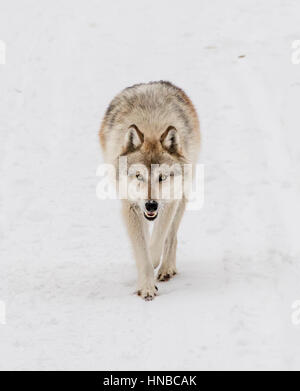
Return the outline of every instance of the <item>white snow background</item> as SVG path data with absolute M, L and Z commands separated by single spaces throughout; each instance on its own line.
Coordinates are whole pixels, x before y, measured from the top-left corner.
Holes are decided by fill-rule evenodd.
M 6 43 L 6 63 L 0 66 L 0 299 L 6 306 L 6 324 L 0 324 L 0 368 L 12 370 L 94 370 L 259 369 L 300 369 L 300 326 L 292 323 L 292 304 L 300 298 L 300 175 L 300 66 L 292 63 L 292 42 L 300 38 L 300 2 L 296 0 L 202 0 L 176 1 L 120 0 L 8 1 L 0 0 L 0 40 Z M 112 97 L 122 89 L 135 83 L 161 79 L 172 81 L 184 89 L 194 102 L 200 117 L 203 141 L 200 162 L 205 164 L 205 201 L 203 210 L 186 212 L 179 233 L 178 265 L 179 273 L 171 282 L 159 283 L 160 295 L 152 302 L 144 302 L 135 295 L 136 270 L 127 235 L 122 223 L 119 201 L 99 201 L 96 196 L 96 169 L 102 160 L 98 139 L 98 132 L 103 114 Z

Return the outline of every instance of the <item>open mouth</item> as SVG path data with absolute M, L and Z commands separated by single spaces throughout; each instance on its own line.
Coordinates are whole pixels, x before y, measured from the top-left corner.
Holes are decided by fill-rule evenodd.
M 158 214 L 157 212 L 144 212 L 144 215 L 147 220 L 151 221 L 155 220 Z

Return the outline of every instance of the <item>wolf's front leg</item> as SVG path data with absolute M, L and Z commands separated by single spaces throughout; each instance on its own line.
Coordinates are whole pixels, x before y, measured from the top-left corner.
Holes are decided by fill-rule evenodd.
M 123 214 L 132 244 L 135 259 L 138 271 L 138 294 L 146 300 L 152 300 L 156 295 L 158 289 L 155 285 L 154 278 L 154 269 L 151 260 L 148 247 L 149 239 L 148 227 L 147 227 L 145 219 L 142 212 L 139 207 L 125 200 L 123 202 Z
M 171 278 L 177 273 L 176 264 L 177 237 L 177 232 L 182 218 L 184 213 L 185 207 L 185 201 L 184 199 L 180 201 L 175 214 L 167 235 L 165 242 L 162 263 L 158 273 L 157 277 L 159 281 L 167 281 Z
M 159 214 L 154 226 L 152 235 L 151 239 L 150 250 L 152 262 L 155 269 L 160 263 L 161 258 L 167 236 L 175 215 L 178 205 L 178 201 L 174 201 L 166 204 L 159 212 Z

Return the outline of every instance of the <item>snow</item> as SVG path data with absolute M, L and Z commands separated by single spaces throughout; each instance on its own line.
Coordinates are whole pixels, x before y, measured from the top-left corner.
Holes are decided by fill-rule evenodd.
M 300 66 L 291 63 L 293 41 L 300 38 L 299 23 L 300 5 L 298 0 L 245 0 L 159 1 L 61 1 L 13 0 L 2 5 L 0 16 L 0 39 L 6 43 L 6 64 L 0 65 L 0 298 L 6 309 L 6 324 L 0 324 L 0 368 L 12 370 L 108 370 L 245 369 L 300 370 L 300 326 L 292 322 L 292 305 L 300 296 L 299 234 L 300 226 L 300 155 L 299 116 Z M 202 210 L 187 212 L 180 229 L 178 256 L 179 275 L 169 282 L 159 284 L 160 296 L 152 302 L 144 302 L 135 295 L 136 271 L 129 242 L 121 220 L 119 201 L 99 201 L 96 196 L 96 170 L 102 160 L 97 135 L 101 119 L 108 103 L 121 89 L 134 83 L 162 79 L 169 80 L 186 90 L 194 102 L 200 116 L 203 140 L 200 162 L 205 164 L 205 202 Z

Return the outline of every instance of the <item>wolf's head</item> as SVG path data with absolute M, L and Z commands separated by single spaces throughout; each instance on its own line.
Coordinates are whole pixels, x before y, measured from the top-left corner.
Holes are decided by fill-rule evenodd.
M 148 138 L 145 137 L 143 132 L 133 123 L 127 130 L 124 142 L 122 156 L 127 158 L 127 172 L 122 174 L 127 176 L 127 189 L 128 199 L 133 202 L 138 204 L 143 212 L 146 219 L 153 220 L 158 216 L 159 210 L 166 203 L 171 202 L 182 197 L 183 165 L 186 161 L 182 153 L 182 149 L 180 135 L 174 126 L 168 126 L 159 136 Z

